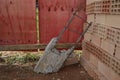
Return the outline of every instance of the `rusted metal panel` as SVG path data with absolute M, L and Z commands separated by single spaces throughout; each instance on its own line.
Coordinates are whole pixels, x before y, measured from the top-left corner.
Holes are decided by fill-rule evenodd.
M 0 45 L 8 45 L 25 44 L 32 44 L 37 43 L 37 39 L 36 35 L 37 37 L 36 30 L 36 13 L 35 15 L 36 9 L 36 1 L 34 0 L 0 0 Z
M 72 13 L 75 9 L 78 6 L 76 6 L 79 2 L 80 4 L 81 5 L 85 7 L 86 3 L 86 0 L 39 0 L 39 16 L 40 22 L 39 20 L 40 26 L 39 24 L 40 34 L 40 43 L 44 44 L 49 42 L 52 39 L 50 38 L 56 37 L 65 25 L 72 14 Z M 61 37 L 60 43 L 74 43 L 78 37 L 79 35 L 75 33 L 71 32 L 68 30 L 67 30 L 62 38 Z M 72 29 L 76 29 L 80 34 L 83 30 L 83 23 L 85 22 L 76 17 L 74 21 L 72 23 L 70 28 Z M 84 12 L 82 13 L 81 13 L 83 18 L 85 18 L 85 16 L 86 16 Z

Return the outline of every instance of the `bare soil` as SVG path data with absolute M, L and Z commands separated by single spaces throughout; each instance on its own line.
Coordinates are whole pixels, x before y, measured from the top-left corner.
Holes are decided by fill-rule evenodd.
M 51 74 L 38 74 L 33 71 L 35 64 L 31 63 L 31 65 L 29 62 L 28 64 L 20 65 L 6 65 L 0 64 L 0 80 L 93 80 L 88 74 L 83 67 L 79 64 L 72 65 L 63 67 L 59 72 Z

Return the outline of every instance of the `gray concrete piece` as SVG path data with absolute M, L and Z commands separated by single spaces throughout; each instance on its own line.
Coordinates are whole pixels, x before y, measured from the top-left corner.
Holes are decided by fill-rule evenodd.
M 34 69 L 35 72 L 40 73 L 45 73 L 43 74 L 51 73 L 59 71 L 59 70 L 62 66 L 65 61 L 69 55 L 69 54 L 73 52 L 74 48 L 75 47 L 72 47 L 66 51 L 66 50 L 59 51 L 53 47 L 56 45 L 57 39 L 58 38 L 53 38 L 48 45 L 45 50 L 45 52 L 41 58 L 39 60 L 37 64 Z

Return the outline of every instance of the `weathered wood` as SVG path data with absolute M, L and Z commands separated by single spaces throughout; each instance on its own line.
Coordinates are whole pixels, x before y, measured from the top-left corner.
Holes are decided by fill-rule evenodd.
M 46 49 L 44 48 L 48 45 L 46 44 L 26 44 L 24 45 L 0 45 L 0 51 L 16 51 L 25 50 L 29 50 L 42 49 Z M 73 44 L 69 43 L 67 44 L 58 44 L 57 43 L 56 48 L 68 48 L 72 46 L 73 45 L 75 44 L 71 43 Z M 81 50 L 81 45 L 79 43 L 76 48 L 80 48 Z

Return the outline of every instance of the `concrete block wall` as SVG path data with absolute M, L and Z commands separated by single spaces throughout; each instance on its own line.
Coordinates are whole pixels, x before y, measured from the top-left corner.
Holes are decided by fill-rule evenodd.
M 120 80 L 120 10 L 120 0 L 87 0 L 87 21 L 89 22 L 93 22 L 93 24 L 85 35 L 84 37 L 83 46 L 83 54 L 81 57 L 81 63 L 92 77 L 96 80 Z

